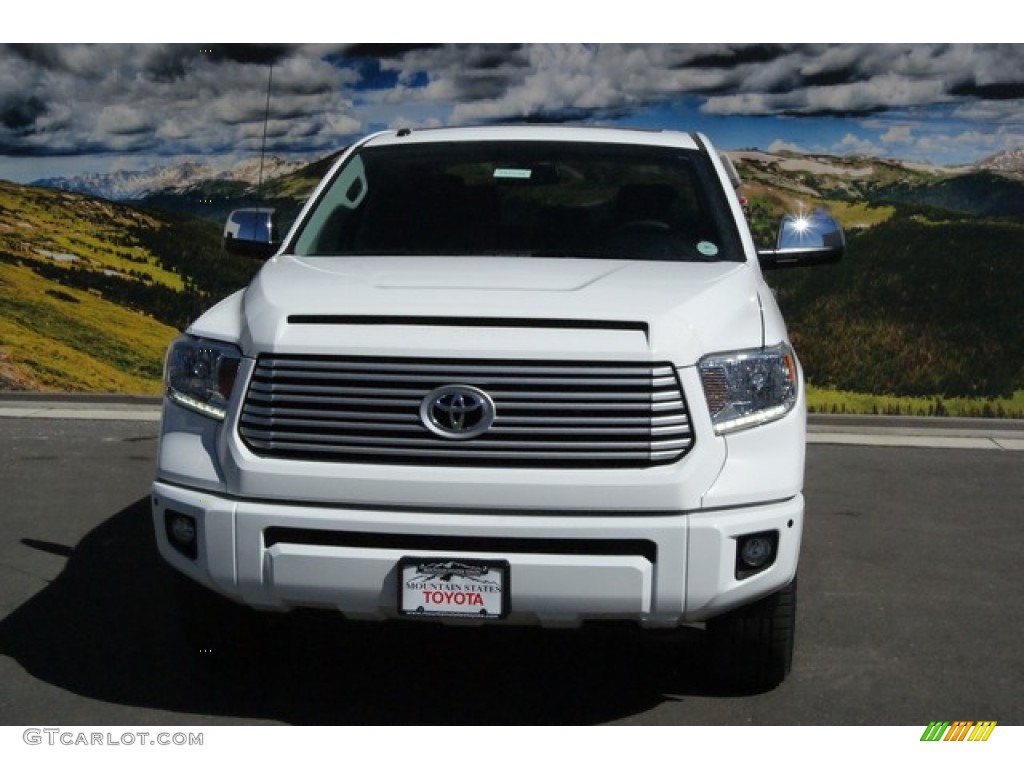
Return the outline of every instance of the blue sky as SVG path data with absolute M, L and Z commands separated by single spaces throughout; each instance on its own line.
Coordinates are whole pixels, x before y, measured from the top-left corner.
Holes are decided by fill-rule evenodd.
M 141 169 L 193 159 L 225 164 L 258 153 L 263 136 L 268 80 L 273 67 L 266 150 L 286 158 L 313 158 L 337 149 L 366 132 L 386 128 L 531 121 L 606 124 L 704 131 L 723 150 L 753 147 L 840 155 L 865 154 L 946 165 L 966 164 L 1003 150 L 1024 148 L 1024 44 L 636 44 L 306 44 L 49 44 L 7 44 L 0 47 L 0 177 L 22 182 L 53 176 Z

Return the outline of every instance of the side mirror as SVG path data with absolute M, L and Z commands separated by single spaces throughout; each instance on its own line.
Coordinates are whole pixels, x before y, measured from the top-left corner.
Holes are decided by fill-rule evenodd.
M 223 237 L 223 248 L 230 253 L 258 258 L 265 258 L 275 253 L 280 243 L 278 231 L 276 208 L 245 208 L 231 211 L 224 228 Z
M 845 238 L 841 227 L 824 208 L 818 208 L 808 214 L 786 214 L 780 222 L 775 249 L 758 249 L 758 258 L 763 269 L 774 269 L 835 263 L 841 260 L 845 252 Z

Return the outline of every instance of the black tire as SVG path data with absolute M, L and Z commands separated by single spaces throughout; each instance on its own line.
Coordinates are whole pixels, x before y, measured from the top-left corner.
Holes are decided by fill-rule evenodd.
M 781 590 L 760 600 L 708 621 L 707 630 L 712 645 L 713 665 L 717 679 L 730 688 L 752 691 L 764 691 L 777 687 L 791 672 L 795 636 L 797 583 L 795 579 Z

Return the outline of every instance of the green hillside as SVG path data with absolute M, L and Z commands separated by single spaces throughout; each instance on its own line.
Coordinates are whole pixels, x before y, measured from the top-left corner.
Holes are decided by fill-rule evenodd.
M 877 200 L 888 200 L 980 216 L 1024 218 L 1024 197 L 1020 180 L 988 171 L 983 171 L 948 178 L 928 183 L 911 183 L 903 181 L 878 186 L 869 191 L 870 196 Z
M 244 284 L 258 265 L 221 254 L 218 227 L 204 222 L 147 212 L 89 197 L 0 181 L 0 389 L 149 393 L 158 392 L 163 357 L 168 341 L 211 302 Z
M 847 258 L 837 266 L 768 274 L 813 388 L 812 405 L 818 409 L 943 414 L 955 402 L 958 414 L 1024 416 L 1024 325 L 1019 321 L 1022 305 L 1019 288 L 1024 267 L 1024 183 L 1019 176 L 982 171 L 974 172 L 908 168 L 898 163 L 862 158 L 845 159 L 766 156 L 762 153 L 741 153 L 736 163 L 744 180 L 751 226 L 760 245 L 771 246 L 777 217 L 783 212 L 826 205 L 847 230 Z
M 1024 224 L 1018 222 L 964 219 L 932 221 L 922 217 L 897 215 L 871 228 L 848 233 L 848 254 L 844 262 L 831 267 L 776 273 L 769 275 L 812 385 L 875 394 L 990 398 L 1011 396 L 1015 390 L 1024 389 L 1024 323 L 1020 323 L 1020 285 L 1024 270 Z

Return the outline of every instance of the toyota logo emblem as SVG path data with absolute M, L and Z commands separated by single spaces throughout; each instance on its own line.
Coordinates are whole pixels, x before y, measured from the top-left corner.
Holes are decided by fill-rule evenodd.
M 477 437 L 488 430 L 495 418 L 495 409 L 493 401 L 485 392 L 473 387 L 462 385 L 451 385 L 434 390 L 425 397 L 420 406 L 420 419 L 427 429 L 439 436 L 447 439 L 462 440 Z

